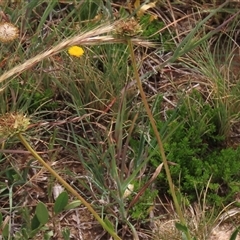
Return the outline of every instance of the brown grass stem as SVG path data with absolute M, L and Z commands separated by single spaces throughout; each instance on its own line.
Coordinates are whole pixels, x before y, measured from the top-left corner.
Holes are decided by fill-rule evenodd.
M 63 178 L 46 163 L 37 153 L 28 143 L 25 138 L 21 133 L 16 134 L 21 142 L 32 155 L 33 157 L 37 159 L 37 161 L 47 169 L 63 186 L 73 195 L 80 200 L 83 205 L 87 207 L 87 208 L 93 215 L 96 219 L 107 232 L 116 240 L 121 240 L 121 238 L 115 233 L 113 229 L 104 222 L 97 213 L 92 207 L 84 198 L 79 195 L 77 191 L 72 188 Z
M 123 43 L 126 41 L 123 39 L 117 38 L 111 35 L 100 36 L 104 34 L 109 34 L 114 28 L 114 24 L 111 25 L 107 24 L 108 25 L 101 26 L 89 31 L 85 32 L 64 40 L 55 46 L 27 60 L 23 63 L 12 68 L 8 71 L 0 75 L 0 83 L 11 77 L 16 76 L 22 73 L 28 69 L 34 66 L 38 63 L 45 59 L 55 55 L 60 52 L 69 47 L 75 45 L 85 46 L 92 45 L 99 45 L 108 43 L 110 44 L 119 43 Z M 152 44 L 146 41 L 134 38 L 133 40 L 134 44 L 145 46 L 151 46 Z
M 137 83 L 138 88 L 146 111 L 151 124 L 159 147 L 162 159 L 166 174 L 170 190 L 171 196 L 172 196 L 175 208 L 180 220 L 180 223 L 186 227 L 186 223 L 179 203 L 176 196 L 172 179 L 170 171 L 166 157 L 162 141 L 160 136 L 153 116 L 147 101 L 146 96 L 143 90 L 141 81 L 138 72 L 137 65 L 134 53 L 133 45 L 130 37 L 129 39 L 128 37 L 127 41 L 131 57 L 132 66 L 133 66 L 134 73 Z M 190 240 L 191 238 L 189 231 L 187 231 L 187 239 Z

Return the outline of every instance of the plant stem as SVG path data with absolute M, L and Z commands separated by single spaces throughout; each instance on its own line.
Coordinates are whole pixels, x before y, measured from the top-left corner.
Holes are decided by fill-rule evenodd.
M 73 195 L 79 199 L 84 206 L 86 206 L 89 211 L 93 214 L 96 219 L 109 234 L 116 240 L 121 240 L 121 238 L 115 233 L 113 229 L 104 222 L 97 213 L 88 202 L 86 202 L 84 198 L 79 195 L 77 191 L 72 188 L 65 180 L 44 161 L 28 143 L 25 139 L 23 135 L 20 133 L 17 134 L 17 135 L 21 142 L 26 148 L 33 156 L 33 157 L 37 159 L 39 163 L 41 163 L 57 180 Z
M 134 73 L 137 83 L 138 88 L 140 92 L 141 97 L 149 119 L 153 129 L 155 135 L 157 139 L 157 141 L 160 151 L 166 174 L 170 190 L 171 195 L 173 199 L 174 204 L 181 223 L 182 225 L 186 226 L 186 223 L 178 201 L 175 192 L 173 183 L 165 153 L 162 141 L 160 136 L 153 116 L 147 101 L 146 96 L 143 90 L 141 81 L 138 73 L 136 60 L 135 58 L 133 46 L 131 39 L 132 38 L 128 38 L 127 41 L 131 57 Z M 191 240 L 191 237 L 189 231 L 187 231 L 187 240 Z

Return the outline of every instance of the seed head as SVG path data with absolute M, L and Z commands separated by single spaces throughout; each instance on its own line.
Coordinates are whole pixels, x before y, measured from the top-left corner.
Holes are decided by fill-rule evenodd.
M 6 42 L 10 42 L 17 38 L 18 38 L 19 34 L 19 32 L 18 28 L 13 25 L 13 24 L 6 22 L 0 22 L 0 41 L 6 43 Z
M 0 137 L 4 137 L 4 138 L 12 136 L 20 132 L 21 132 L 25 131 L 30 123 L 30 119 L 28 118 L 24 115 L 20 113 L 7 113 L 7 114 L 0 116 Z
M 116 26 L 115 31 L 117 35 L 120 35 L 124 37 L 124 36 L 131 37 L 135 36 L 141 33 L 142 31 L 141 25 L 133 18 L 130 19 L 126 20 L 124 20 L 120 21 Z

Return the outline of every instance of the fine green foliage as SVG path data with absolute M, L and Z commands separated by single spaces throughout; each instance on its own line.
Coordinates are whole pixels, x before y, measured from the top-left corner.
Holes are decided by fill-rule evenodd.
M 204 189 L 208 191 L 207 199 L 209 204 L 213 204 L 219 206 L 224 205 L 232 201 L 234 194 L 239 191 L 239 185 L 237 181 L 239 174 L 238 170 L 240 166 L 239 159 L 240 148 L 235 149 L 229 148 L 223 149 L 219 149 L 220 146 L 224 146 L 224 136 L 219 135 L 218 126 L 215 121 L 219 109 L 213 109 L 209 104 L 204 102 L 201 95 L 194 93 L 189 96 L 185 97 L 182 102 L 177 111 L 177 118 L 173 120 L 168 126 L 167 131 L 170 132 L 172 127 L 176 130 L 165 140 L 164 145 L 168 160 L 177 164 L 170 167 L 172 176 L 176 185 L 184 195 L 185 193 L 190 201 L 196 200 L 198 195 L 195 192 L 199 193 Z M 162 189 L 166 188 L 166 182 L 164 174 L 159 175 L 159 183 Z M 150 161 L 155 166 L 159 165 L 160 158 L 158 154 L 152 157 Z M 164 123 L 159 119 L 158 125 L 160 132 Z M 211 179 L 210 183 L 207 190 L 207 182 Z M 171 111 L 167 114 L 170 116 L 174 114 Z
M 67 206 L 68 200 L 68 194 L 65 192 L 61 192 L 57 198 L 54 203 L 53 209 L 56 214 L 51 218 L 51 210 L 43 202 L 39 202 L 36 207 L 33 216 L 29 207 L 19 208 L 18 214 L 21 214 L 23 221 L 18 232 L 14 233 L 11 239 L 15 240 L 22 239 L 26 240 L 29 239 L 33 239 L 38 233 L 43 232 L 44 234 L 44 239 L 51 239 L 48 237 L 52 236 L 52 230 L 46 224 L 52 221 L 54 222 L 58 215 L 63 212 L 70 209 L 68 205 Z M 6 224 L 2 232 L 3 239 L 9 239 L 10 234 L 9 233 L 9 228 L 11 223 Z M 65 228 L 62 232 L 64 239 L 69 239 L 69 229 Z M 0 213 L 0 226 L 2 227 L 4 216 Z M 74 205 L 76 208 L 79 204 L 77 205 L 70 202 L 69 205 Z M 70 208 L 73 209 L 73 206 Z
M 149 188 L 147 188 L 137 202 L 129 209 L 129 213 L 132 219 L 136 221 L 144 223 L 149 221 L 149 214 L 150 212 L 153 208 L 155 200 L 158 195 L 158 190 Z M 142 181 L 140 185 L 139 181 L 134 184 L 136 193 L 137 192 L 140 192 L 139 191 L 143 185 L 144 181 Z M 128 199 L 131 201 L 132 197 Z
M 17 111 L 17 109 L 21 109 L 23 111 L 28 113 L 29 114 L 33 114 L 37 112 L 44 111 L 49 111 L 57 109 L 58 105 L 56 101 L 53 100 L 55 96 L 54 91 L 52 88 L 48 88 L 48 86 L 43 86 L 39 87 L 40 81 L 37 85 L 32 79 L 29 79 L 26 84 L 15 82 L 11 82 L 5 90 L 4 95 L 5 93 L 4 100 L 11 99 L 12 101 L 7 101 L 7 106 L 1 108 L 3 114 L 6 110 L 11 111 Z
M 204 79 L 207 91 L 204 94 L 209 104 L 213 109 L 217 110 L 217 114 L 214 116 L 217 129 L 219 135 L 224 135 L 227 142 L 235 125 L 237 125 L 240 120 L 240 115 L 238 110 L 240 105 L 240 94 L 239 73 L 238 68 L 236 65 L 239 60 L 238 48 L 240 48 L 234 40 L 234 28 L 228 36 L 220 34 L 219 38 L 212 44 L 208 41 L 203 42 L 200 46 L 190 53 L 188 59 L 185 63 L 201 75 Z
M 161 47 L 162 51 L 166 52 L 172 50 L 174 46 L 173 37 L 168 31 L 169 30 L 166 30 L 160 33 L 159 32 L 164 26 L 165 28 L 165 23 L 161 22 L 159 19 L 155 19 L 153 18 L 155 17 L 150 14 L 144 14 L 144 15 L 140 17 L 140 23 L 143 29 L 142 36 L 143 37 L 149 40 L 153 41 L 157 43 L 161 43 Z

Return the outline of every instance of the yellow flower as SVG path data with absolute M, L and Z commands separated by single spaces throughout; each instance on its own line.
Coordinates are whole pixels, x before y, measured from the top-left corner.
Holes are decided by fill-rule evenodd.
M 73 46 L 69 48 L 68 51 L 68 52 L 71 56 L 80 57 L 84 54 L 84 51 L 81 47 L 77 46 Z

